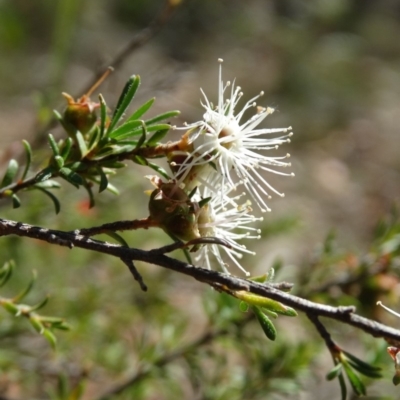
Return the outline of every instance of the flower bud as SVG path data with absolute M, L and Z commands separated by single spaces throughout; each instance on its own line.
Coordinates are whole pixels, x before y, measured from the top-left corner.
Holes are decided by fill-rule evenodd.
M 197 222 L 199 207 L 196 202 L 192 202 L 186 193 L 175 183 L 160 183 L 157 188 L 151 194 L 149 204 L 150 217 L 168 234 L 172 235 L 182 240 L 187 241 L 195 239 L 200 237 Z
M 89 97 L 85 95 L 80 98 L 76 101 L 67 93 L 63 93 L 63 95 L 67 100 L 68 104 L 64 112 L 63 116 L 63 120 L 67 129 L 71 131 L 67 133 L 73 134 L 75 130 L 77 130 L 84 134 L 88 133 L 93 127 L 97 120 L 97 116 L 95 110 L 99 107 L 99 103 L 92 102 Z

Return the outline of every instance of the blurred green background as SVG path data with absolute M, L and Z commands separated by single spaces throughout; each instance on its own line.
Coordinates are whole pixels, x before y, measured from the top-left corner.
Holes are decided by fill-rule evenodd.
M 295 179 L 272 176 L 269 181 L 287 196 L 283 199 L 275 197 L 269 204 L 273 212 L 265 216 L 262 241 L 247 245 L 258 253 L 242 262 L 256 276 L 280 261 L 278 277 L 298 284 L 298 292 L 307 296 L 307 280 L 318 269 L 314 284 L 318 285 L 358 269 L 364 256 L 379 253 L 373 245 L 376 224 L 399 202 L 400 165 L 398 128 L 400 121 L 400 3 L 395 1 L 297 0 L 183 0 L 157 36 L 131 54 L 100 88 L 109 105 L 114 105 L 128 76 L 139 73 L 143 81 L 135 106 L 153 96 L 157 98 L 152 114 L 173 109 L 181 109 L 181 117 L 171 122 L 179 126 L 202 118 L 200 87 L 216 102 L 219 57 L 224 59 L 223 80 L 236 79 L 247 99 L 264 90 L 260 105 L 278 109 L 263 125 L 267 127 L 294 127 L 293 143 L 278 150 L 291 153 Z M 150 367 L 150 374 L 109 399 L 280 399 L 289 394 L 293 399 L 339 399 L 338 384 L 323 380 L 331 366 L 330 355 L 306 319 L 276 321 L 279 335 L 275 343 L 268 342 L 254 321 L 241 326 L 242 317 L 235 302 L 188 278 L 146 264 L 138 265 L 150 292 L 142 293 L 123 265 L 106 256 L 51 246 L 24 238 L 1 239 L 0 264 L 13 257 L 17 264 L 17 272 L 1 294 L 11 296 L 28 281 L 33 268 L 39 272 L 38 285 L 28 300 L 34 301 L 51 292 L 52 298 L 44 313 L 66 317 L 73 330 L 58 335 L 58 350 L 54 353 L 46 341 L 22 322 L 0 313 L 0 393 L 7 399 L 74 399 L 74 388 L 80 382 L 85 385 L 83 399 L 98 399 L 115 385 Z M 5 168 L 9 159 L 21 155 L 21 138 L 37 143 L 35 160 L 38 166 L 49 154 L 43 141 L 53 108 L 63 109 L 62 91 L 78 96 L 100 68 L 111 64 L 114 57 L 163 10 L 165 2 L 151 0 L 0 0 L 0 170 Z M 62 211 L 56 217 L 50 200 L 34 192 L 21 195 L 22 209 L 12 210 L 9 203 L 0 203 L 2 217 L 65 230 L 118 220 L 147 217 L 144 191 L 152 187 L 142 176 L 150 171 L 131 165 L 111 182 L 121 190 L 119 198 L 105 192 L 97 197 L 97 207 L 87 211 L 85 193 L 68 187 L 61 191 Z M 337 324 L 328 324 L 339 343 L 357 349 L 361 358 L 381 360 L 385 378 L 369 387 L 370 398 L 397 398 L 391 382 L 392 364 L 385 352 L 385 344 Z M 370 302 L 365 308 L 366 289 L 361 283 L 355 291 L 328 293 L 320 301 L 356 303 L 367 317 L 383 317 Z M 213 329 L 227 329 L 227 334 L 187 352 L 172 362 L 151 367 L 156 361 Z M 130 246 L 150 249 L 170 242 L 161 231 L 125 233 Z M 399 290 L 396 274 L 389 283 L 364 281 L 394 304 Z M 337 233 L 336 250 L 326 255 L 321 244 L 332 229 Z M 62 134 L 57 126 L 50 129 L 55 136 Z

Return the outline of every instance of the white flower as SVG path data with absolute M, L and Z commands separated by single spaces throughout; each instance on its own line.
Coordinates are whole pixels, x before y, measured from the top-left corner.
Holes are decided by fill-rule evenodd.
M 273 129 L 255 128 L 263 121 L 265 117 L 274 112 L 274 109 L 257 107 L 256 114 L 245 122 L 241 123 L 245 111 L 252 107 L 256 107 L 255 100 L 259 98 L 264 92 L 249 100 L 239 112 L 235 114 L 235 109 L 243 94 L 240 87 L 228 82 L 224 85 L 222 79 L 222 68 L 220 64 L 219 77 L 218 104 L 215 108 L 203 92 L 205 104 L 201 103 L 205 109 L 204 120 L 189 126 L 193 130 L 189 137 L 194 151 L 181 166 L 177 175 L 180 182 L 184 182 L 185 178 L 190 175 L 190 169 L 203 165 L 213 165 L 215 172 L 221 176 L 221 186 L 228 185 L 233 188 L 237 185 L 231 171 L 234 171 L 239 181 L 243 182 L 250 195 L 262 211 L 270 211 L 265 201 L 271 197 L 269 192 L 273 192 L 283 197 L 284 195 L 272 187 L 263 176 L 263 171 L 270 172 L 281 175 L 292 176 L 295 174 L 278 171 L 274 167 L 286 167 L 291 165 L 283 160 L 291 156 L 288 154 L 282 157 L 273 157 L 260 154 L 259 151 L 270 150 L 276 150 L 281 144 L 290 142 L 289 136 L 292 136 L 291 127 Z M 225 91 L 231 86 L 230 94 L 224 99 Z M 275 134 L 281 134 L 277 138 Z M 265 135 L 273 135 L 266 138 Z
M 228 194 L 232 190 L 230 187 L 226 193 L 222 187 L 217 188 L 223 193 L 221 202 L 221 196 L 215 196 L 213 191 L 205 185 L 202 196 L 196 195 L 194 199 L 200 200 L 208 197 L 212 197 L 210 201 L 204 206 L 198 220 L 198 226 L 201 237 L 214 237 L 225 241 L 230 247 L 217 244 L 207 244 L 202 246 L 195 256 L 195 260 L 201 265 L 211 268 L 212 258 L 215 258 L 225 272 L 229 273 L 227 269 L 228 265 L 224 260 L 224 254 L 229 259 L 240 269 L 248 275 L 250 274 L 241 266 L 238 260 L 243 257 L 243 253 L 252 254 L 256 254 L 250 251 L 243 245 L 237 242 L 242 239 L 260 239 L 259 230 L 248 225 L 263 219 L 257 218 L 250 214 L 251 210 L 249 202 L 238 206 L 237 201 L 242 195 L 237 196 L 229 199 Z

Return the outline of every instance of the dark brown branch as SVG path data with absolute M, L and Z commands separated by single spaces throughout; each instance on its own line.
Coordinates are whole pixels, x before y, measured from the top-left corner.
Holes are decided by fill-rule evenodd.
M 324 325 L 319 320 L 318 316 L 312 313 L 306 313 L 307 316 L 314 325 L 320 335 L 325 342 L 327 346 L 331 353 L 335 351 L 337 348 L 336 344 L 333 341 L 330 334 L 329 333 L 326 329 Z
M 110 231 L 114 232 L 119 231 L 132 230 L 143 229 L 147 229 L 151 227 L 157 227 L 158 225 L 157 223 L 149 218 L 146 218 L 138 220 L 131 220 L 119 221 L 108 223 L 95 227 L 78 229 L 70 232 L 75 235 L 82 235 L 87 237 L 109 232 Z
M 143 291 L 147 291 L 147 287 L 144 282 L 142 277 L 138 271 L 137 270 L 132 260 L 128 259 L 121 258 L 122 261 L 127 265 L 129 270 L 132 274 L 135 280 L 138 281 L 140 287 Z
M 38 239 L 53 244 L 70 247 L 72 246 L 107 254 L 123 259 L 138 260 L 157 265 L 192 277 L 197 280 L 211 285 L 217 284 L 230 290 L 243 290 L 281 302 L 300 311 L 337 320 L 343 323 L 351 325 L 375 337 L 380 337 L 400 342 L 400 331 L 380 323 L 355 314 L 355 307 L 334 307 L 313 302 L 281 291 L 268 284 L 263 284 L 191 265 L 164 255 L 157 250 L 145 251 L 91 239 L 82 235 L 77 235 L 73 233 L 47 229 L 9 220 L 0 219 L 0 236 L 16 235 Z

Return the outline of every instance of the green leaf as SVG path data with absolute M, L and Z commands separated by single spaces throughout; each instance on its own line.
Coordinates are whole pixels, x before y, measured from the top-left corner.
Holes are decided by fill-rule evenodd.
M 58 168 L 62 168 L 64 165 L 64 160 L 62 156 L 58 155 L 54 157 L 55 160 L 57 164 Z
M 343 354 L 348 358 L 350 363 L 351 363 L 359 368 L 361 368 L 364 370 L 368 370 L 372 372 L 378 372 L 382 369 L 379 367 L 377 367 L 367 363 L 350 353 L 346 351 L 342 351 Z
M 88 150 L 85 139 L 80 131 L 76 131 L 75 136 L 79 149 L 81 156 L 82 160 L 88 153 Z
M 55 212 L 57 215 L 60 211 L 61 207 L 60 203 L 58 199 L 54 194 L 47 190 L 41 187 L 39 187 L 36 185 L 35 185 L 38 189 L 48 196 L 53 202 L 55 208 Z
M 21 205 L 21 203 L 19 197 L 15 194 L 12 195 L 12 200 L 13 208 L 15 209 L 20 207 Z
M 15 264 L 12 260 L 10 260 L 3 265 L 0 270 L 0 287 L 4 286 L 8 281 L 11 278 Z
M 7 169 L 5 173 L 2 181 L 0 185 L 0 188 L 6 187 L 12 183 L 17 174 L 19 166 L 17 161 L 15 159 L 11 159 L 9 162 Z
M 349 364 L 356 370 L 362 374 L 368 377 L 376 379 L 382 377 L 382 374 L 379 372 L 380 368 L 376 370 L 376 367 L 372 367 L 371 365 L 365 364 L 369 367 L 368 368 L 360 365 L 350 360 L 349 359 Z
M 36 315 L 29 317 L 29 320 L 31 324 L 37 332 L 41 334 L 44 332 L 45 328 L 44 326 L 39 319 L 40 318 Z
M 115 195 L 119 195 L 120 193 L 118 189 L 113 185 L 110 183 L 108 183 L 107 190 Z
M 268 339 L 272 341 L 274 341 L 276 337 L 276 330 L 271 320 L 261 311 L 259 307 L 253 306 L 252 305 L 252 309 L 256 316 L 258 321 L 260 324 L 264 332 Z
M 33 186 L 34 188 L 53 189 L 57 189 L 61 188 L 61 186 L 57 181 L 53 180 L 48 180 L 41 182 L 37 183 Z
M 55 335 L 48 329 L 44 329 L 41 333 L 47 340 L 50 344 L 52 347 L 54 351 L 56 348 L 57 341 Z
M 35 270 L 32 271 L 33 276 L 30 282 L 27 287 L 11 300 L 15 303 L 16 303 L 22 300 L 31 290 L 36 280 L 37 276 L 37 274 Z
M 45 168 L 36 175 L 35 180 L 37 183 L 45 181 L 49 179 L 53 176 L 53 174 L 57 173 L 57 171 L 54 167 L 50 166 Z
M 57 144 L 52 134 L 48 134 L 48 141 L 52 151 L 54 155 L 55 156 L 59 155 L 59 149 Z
M 133 75 L 129 79 L 124 88 L 119 99 L 108 129 L 108 132 L 112 132 L 112 131 L 123 115 L 127 108 L 131 102 L 140 84 L 140 77 Z
M 278 317 L 278 314 L 270 310 L 264 308 L 262 309 L 263 311 L 264 312 L 275 319 Z
M 142 133 L 140 138 L 135 148 L 138 149 L 143 145 L 146 139 L 147 133 L 146 125 L 142 121 L 142 128 L 141 126 Z
M 180 111 L 176 110 L 172 110 L 156 116 L 152 118 L 145 121 L 146 125 L 150 125 L 160 121 L 165 120 L 176 117 L 176 116 L 180 115 Z
M 152 169 L 158 173 L 166 179 L 169 180 L 171 179 L 167 171 L 161 167 L 156 164 L 149 162 L 147 162 L 147 165 Z
M 339 374 L 338 377 L 339 382 L 341 390 L 341 400 L 346 400 L 347 396 L 347 389 L 343 374 Z
M 84 185 L 84 181 L 82 177 L 78 174 L 70 169 L 66 167 L 64 167 L 59 170 L 60 176 L 64 178 L 65 180 L 77 188 L 79 188 L 80 185 Z
M 392 381 L 395 386 L 399 385 L 400 381 L 400 371 L 398 371 L 396 370 L 395 374 L 392 379 Z
M 129 248 L 129 245 L 122 236 L 113 231 L 108 231 L 103 233 L 114 239 L 121 245 Z
M 100 142 L 103 138 L 105 133 L 105 129 L 107 116 L 107 108 L 106 103 L 104 98 L 100 93 L 99 97 L 100 107 Z
M 266 274 L 262 274 L 264 275 L 252 277 L 248 278 L 249 280 L 260 283 L 265 283 L 268 278 L 268 275 Z
M 102 166 L 107 168 L 118 169 L 123 168 L 127 166 L 127 164 L 122 162 L 110 160 L 111 161 L 106 161 L 102 163 Z
M 107 145 L 109 146 L 103 148 L 100 152 L 93 157 L 92 156 L 92 160 L 100 160 L 104 158 L 109 156 L 116 155 L 124 153 L 128 153 L 134 150 L 136 147 L 137 142 L 136 141 L 134 145 L 130 144 L 122 145 Z
M 97 170 L 100 176 L 99 193 L 107 189 L 108 183 L 108 179 L 102 168 L 103 167 L 98 167 Z
M 43 300 L 38 303 L 37 304 L 30 307 L 30 311 L 34 311 L 39 310 L 39 309 L 44 307 L 47 303 L 49 299 L 49 298 L 47 295 Z
M 90 185 L 89 184 L 85 184 L 84 186 L 88 194 L 89 198 L 89 208 L 90 208 L 94 207 L 95 203 L 93 192 Z
M 23 145 L 24 147 L 26 158 L 26 163 L 21 179 L 23 182 L 26 177 L 30 167 L 32 158 L 32 152 L 30 144 L 26 140 L 22 140 Z
M 95 126 L 92 130 L 90 134 L 90 138 L 88 144 L 88 154 L 91 150 L 95 149 L 100 139 L 100 131 L 98 126 Z
M 72 138 L 68 137 L 65 141 L 63 147 L 61 148 L 60 155 L 64 160 L 65 162 L 68 158 L 73 142 Z
M 297 312 L 292 308 L 285 305 L 277 301 L 257 295 L 243 290 L 234 292 L 235 297 L 236 297 L 254 306 L 265 308 L 276 313 L 283 315 L 292 317 L 297 316 Z
M 147 140 L 146 145 L 151 147 L 157 145 L 166 135 L 169 131 L 170 128 L 166 129 L 157 131 Z
M 127 122 L 128 122 L 139 119 L 140 117 L 148 111 L 153 104 L 155 100 L 155 98 L 153 98 L 149 100 L 136 110 L 127 120 Z
M 139 135 L 142 131 L 138 129 L 137 128 L 142 126 L 143 122 L 143 121 L 139 120 L 135 120 L 133 121 L 127 122 L 123 124 L 117 128 L 109 134 L 109 138 L 115 139 L 122 140 L 128 137 L 133 136 Z
M 249 307 L 248 303 L 244 302 L 245 301 L 240 301 L 239 306 L 240 311 L 245 312 L 247 312 L 249 308 Z
M 352 369 L 350 365 L 345 361 L 343 361 L 342 364 L 347 376 L 354 391 L 357 395 L 366 395 L 366 390 L 364 385 L 358 376 Z
M 2 301 L 1 305 L 2 305 L 5 310 L 15 316 L 17 316 L 20 312 L 20 311 L 17 305 L 14 304 L 10 301 Z
M 337 363 L 328 373 L 327 372 L 326 379 L 330 381 L 338 377 L 338 375 L 342 373 L 342 370 L 343 366 L 341 363 Z

